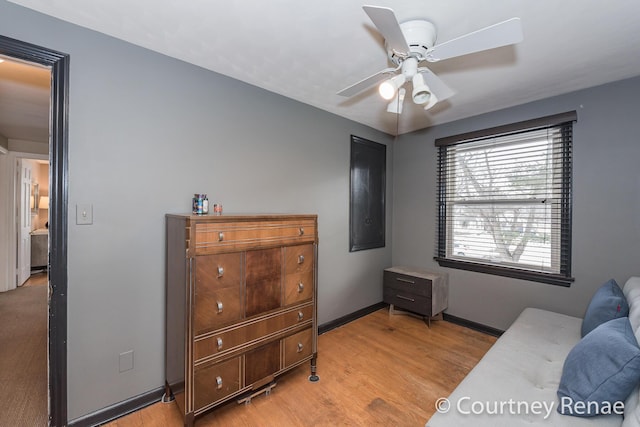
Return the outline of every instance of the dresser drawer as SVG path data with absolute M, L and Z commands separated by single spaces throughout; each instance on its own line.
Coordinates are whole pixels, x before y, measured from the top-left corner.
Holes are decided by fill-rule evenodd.
M 245 344 L 249 341 L 248 335 L 248 328 L 245 326 L 223 329 L 222 331 L 209 334 L 203 338 L 196 338 L 194 345 L 194 354 L 196 363 L 202 359 L 215 355 L 222 355 Z
M 240 286 L 237 287 L 217 289 L 210 289 L 205 292 L 197 293 L 194 302 L 194 335 L 201 335 L 208 332 L 222 327 L 240 319 L 242 315 L 241 296 Z
M 228 352 L 239 348 L 245 345 L 250 345 L 257 343 L 261 340 L 268 341 L 269 336 L 274 336 L 281 331 L 312 320 L 313 312 L 313 306 L 309 305 L 298 309 L 292 310 L 256 321 L 249 322 L 239 327 L 229 328 L 208 335 L 195 341 L 195 359 L 196 361 L 213 356 L 222 355 Z
M 314 294 L 314 271 L 307 271 L 309 272 L 294 274 L 287 274 L 285 278 L 285 305 L 292 305 L 307 300 L 311 300 Z
M 250 222 L 235 222 L 231 223 L 217 222 L 198 222 L 195 226 L 195 254 L 215 253 L 226 251 L 244 250 L 272 246 L 297 244 L 315 241 L 316 230 L 314 220 L 281 220 Z
M 231 394 L 240 390 L 242 382 L 241 375 L 241 369 L 242 357 L 238 357 L 218 363 L 212 363 L 196 367 L 194 371 L 194 396 L 195 412 L 210 404 L 214 403 L 222 399 Z
M 383 299 L 385 303 L 394 305 L 398 308 L 404 309 L 425 316 L 432 316 L 432 298 L 414 294 L 393 288 L 389 287 L 384 287 Z
M 313 351 L 312 344 L 312 329 L 309 328 L 288 337 L 284 339 L 284 368 L 291 366 L 311 356 Z
M 285 321 L 285 325 L 287 328 L 293 326 L 306 322 L 310 322 L 313 318 L 313 305 L 305 305 L 305 306 L 295 310 L 291 310 L 283 314 Z
M 393 288 L 400 292 L 428 297 L 432 296 L 432 281 L 428 279 L 388 271 L 384 271 L 384 288 Z
M 239 253 L 235 254 L 205 255 L 195 257 L 195 287 L 194 310 L 194 335 L 199 335 L 218 328 L 240 319 L 242 314 L 240 278 L 241 270 L 241 258 Z
M 311 244 L 307 245 L 301 245 L 285 247 L 285 274 L 292 274 L 313 271 L 314 263 L 314 246 Z

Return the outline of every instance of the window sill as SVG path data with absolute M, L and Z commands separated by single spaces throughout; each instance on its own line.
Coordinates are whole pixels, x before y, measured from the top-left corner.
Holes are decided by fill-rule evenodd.
M 537 282 L 565 287 L 569 287 L 575 278 L 558 274 L 546 273 L 508 267 L 456 260 L 447 258 L 434 257 L 440 266 L 477 272 Z

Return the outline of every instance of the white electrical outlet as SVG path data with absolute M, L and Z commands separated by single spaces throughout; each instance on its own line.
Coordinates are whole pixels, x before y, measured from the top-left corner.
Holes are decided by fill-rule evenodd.
M 128 351 L 119 354 L 119 373 L 125 372 L 134 368 L 134 353 L 132 349 Z

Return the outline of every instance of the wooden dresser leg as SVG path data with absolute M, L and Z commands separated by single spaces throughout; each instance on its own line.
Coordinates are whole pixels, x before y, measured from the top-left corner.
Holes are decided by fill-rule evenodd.
M 175 400 L 175 397 L 171 391 L 171 389 L 169 385 L 165 381 L 165 391 L 162 397 L 161 402 L 166 403 L 171 402 Z
M 309 377 L 309 381 L 311 382 L 315 382 L 319 381 L 319 376 L 316 375 L 316 365 L 317 357 L 315 354 L 314 356 L 311 360 L 311 374 Z
M 194 427 L 194 414 L 192 411 L 191 413 L 187 413 L 185 416 L 184 423 L 184 427 Z

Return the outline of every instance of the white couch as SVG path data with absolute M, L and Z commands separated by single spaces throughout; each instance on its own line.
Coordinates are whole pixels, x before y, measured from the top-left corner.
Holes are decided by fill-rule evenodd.
M 624 415 L 601 415 L 588 418 L 562 415 L 556 411 L 560 403 L 557 394 L 565 359 L 574 346 L 580 341 L 582 319 L 540 309 L 527 307 L 446 400 L 435 402 L 442 411 L 435 413 L 427 423 L 427 427 L 454 427 L 471 426 L 512 427 L 538 425 L 543 426 L 593 426 L 604 427 L 611 426 L 636 427 L 640 426 L 639 390 L 638 385 L 625 402 Z M 629 320 L 636 337 L 640 342 L 640 277 L 631 277 L 624 286 L 623 291 L 629 305 Z

